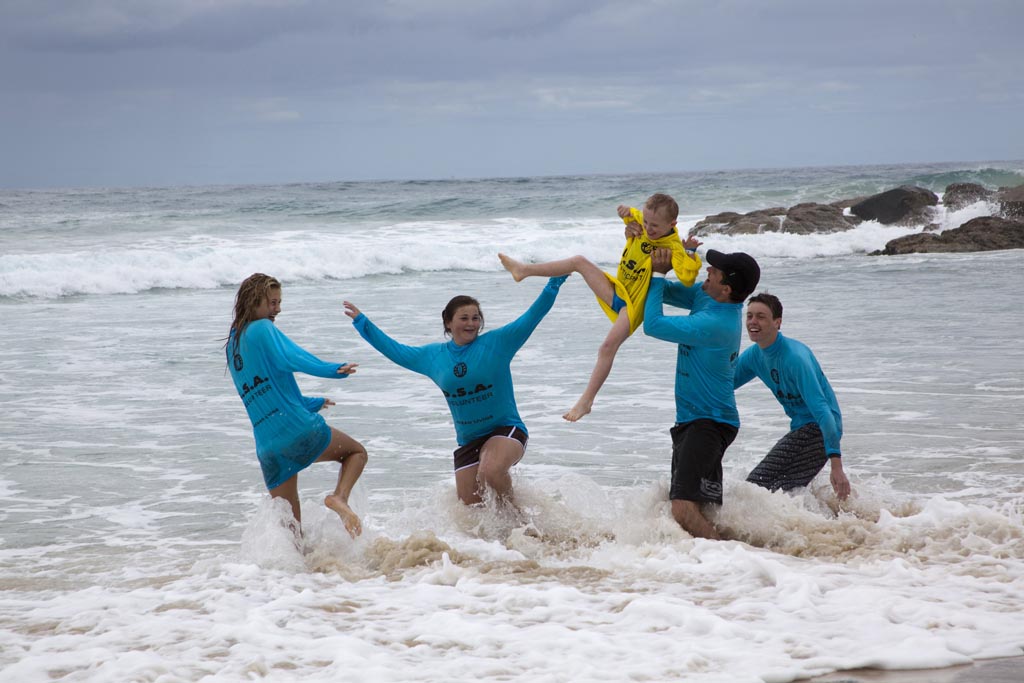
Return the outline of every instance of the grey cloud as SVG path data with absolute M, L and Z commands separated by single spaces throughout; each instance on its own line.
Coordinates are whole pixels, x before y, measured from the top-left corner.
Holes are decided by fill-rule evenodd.
M 438 148 L 456 150 L 462 137 L 483 141 L 494 136 L 527 141 L 505 146 L 504 155 L 522 160 L 544 153 L 543 135 L 576 141 L 564 147 L 577 155 L 607 139 L 639 139 L 658 130 L 662 137 L 698 136 L 693 145 L 713 145 L 716 134 L 746 141 L 744 161 L 775 143 L 755 141 L 787 125 L 798 140 L 802 131 L 838 129 L 835 155 L 846 149 L 849 158 L 867 148 L 842 139 L 886 132 L 885 117 L 898 115 L 902 138 L 973 124 L 992 138 L 986 149 L 1019 150 L 1023 143 L 1010 120 L 1020 120 L 1024 85 L 1024 42 L 1016 36 L 1024 22 L 1024 2 L 980 0 L 969 5 L 939 0 L 771 0 L 175 0 L 7 0 L 0 4 L 0 147 L 18 151 L 38 166 L 60 140 L 69 149 L 107 150 L 121 135 L 178 159 L 193 155 L 242 155 L 248 136 L 280 149 L 341 145 L 353 129 L 361 133 L 345 147 L 365 145 L 381 166 L 374 173 L 415 167 L 417 148 L 436 165 Z M 383 152 L 399 138 L 408 154 Z M 929 142 L 917 139 L 914 150 L 927 149 Z M 715 158 L 707 149 L 693 159 Z M 476 157 L 473 170 L 488 162 Z

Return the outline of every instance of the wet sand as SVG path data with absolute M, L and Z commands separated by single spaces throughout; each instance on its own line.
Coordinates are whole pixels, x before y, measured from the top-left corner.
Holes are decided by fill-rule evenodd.
M 872 669 L 862 669 L 835 673 L 811 679 L 804 679 L 795 683 L 1020 683 L 1024 682 L 1024 657 L 1013 657 L 1003 659 L 985 660 L 962 666 L 938 669 L 895 671 L 888 671 Z

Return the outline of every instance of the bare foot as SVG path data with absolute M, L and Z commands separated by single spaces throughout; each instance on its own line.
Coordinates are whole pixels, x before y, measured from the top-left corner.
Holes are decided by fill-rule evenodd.
M 524 264 L 504 254 L 499 253 L 498 256 L 504 268 L 510 272 L 516 282 L 518 282 L 525 278 L 526 274 L 523 272 L 524 268 Z
M 326 506 L 337 513 L 341 518 L 346 529 L 353 538 L 361 534 L 362 529 L 361 522 L 358 517 L 351 509 L 346 501 L 336 494 L 329 494 L 324 501 Z
M 581 401 L 571 408 L 568 412 L 563 415 L 563 419 L 564 419 L 570 422 L 575 422 L 591 412 L 592 403 L 584 403 Z

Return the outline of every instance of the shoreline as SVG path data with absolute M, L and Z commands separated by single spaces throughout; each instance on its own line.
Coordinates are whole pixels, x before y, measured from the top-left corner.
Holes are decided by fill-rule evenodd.
M 979 660 L 969 664 L 933 669 L 893 670 L 871 669 L 859 669 L 836 672 L 818 677 L 799 679 L 793 683 L 1021 683 L 1024 679 L 1024 655 L 1004 658 Z

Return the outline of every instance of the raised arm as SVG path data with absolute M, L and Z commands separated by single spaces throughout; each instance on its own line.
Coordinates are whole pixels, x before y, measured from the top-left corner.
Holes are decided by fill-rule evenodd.
M 672 267 L 680 283 L 689 287 L 693 285 L 700 272 L 702 265 L 701 257 L 695 250 L 701 243 L 693 238 L 689 238 L 686 245 L 680 242 L 677 247 L 673 244 L 672 257 Z M 690 243 L 695 243 L 694 249 L 690 249 Z
M 568 276 L 551 277 L 548 282 L 531 306 L 517 319 L 490 333 L 498 336 L 514 351 L 519 349 L 526 341 L 543 318 L 550 310 L 557 296 L 560 286 L 564 283 Z
M 427 374 L 428 368 L 429 347 L 416 347 L 405 345 L 395 341 L 374 324 L 351 302 L 343 302 L 346 315 L 352 318 L 354 327 L 363 338 L 379 352 L 393 362 L 402 367 L 421 374 Z
M 627 239 L 641 237 L 643 233 L 643 215 L 641 211 L 635 208 L 624 205 L 620 205 L 616 208 L 618 214 L 625 224 L 625 236 Z
M 668 284 L 663 277 L 654 277 L 651 282 L 645 307 L 643 330 L 647 335 L 670 342 L 703 346 L 712 346 L 723 345 L 729 342 L 730 332 L 721 325 L 719 321 L 705 313 L 686 315 L 668 316 L 663 313 L 664 292 Z M 675 285 L 679 288 L 687 289 L 681 285 Z

